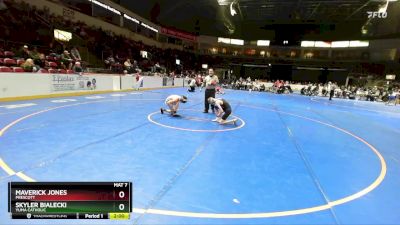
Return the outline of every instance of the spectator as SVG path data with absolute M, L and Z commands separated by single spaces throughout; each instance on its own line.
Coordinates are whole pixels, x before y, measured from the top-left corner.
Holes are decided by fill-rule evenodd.
M 289 82 L 287 80 L 284 84 L 284 88 L 290 92 L 288 93 L 293 93 L 293 91 L 291 87 Z M 318 85 L 317 87 L 317 92 L 318 90 Z
M 57 42 L 52 42 L 49 44 L 49 48 L 50 50 L 49 55 L 54 57 L 58 57 L 60 56 L 59 53 L 63 51 L 63 49 L 62 45 Z
M 156 62 L 153 68 L 153 72 L 162 72 L 162 69 L 159 63 L 160 62 Z
M 40 67 L 40 68 L 44 68 L 45 67 L 46 59 L 44 54 L 43 53 L 39 53 L 39 58 L 34 60 L 34 63 Z
M 137 90 L 139 90 L 140 87 L 143 87 L 143 80 L 144 80 L 143 76 L 142 76 L 138 73 L 137 72 L 135 79 L 136 79 L 136 83 L 133 88 Z
M 29 57 L 27 58 L 32 58 L 34 61 L 36 65 L 40 57 L 40 53 L 38 52 L 37 47 L 34 47 L 32 51 L 29 52 Z
M 191 78 L 191 80 L 189 81 L 189 85 L 190 89 L 189 87 L 188 92 L 195 92 L 196 81 L 195 78 Z
M 76 61 L 82 61 L 81 58 L 79 51 L 75 45 L 71 50 L 71 55 L 73 60 Z
M 6 4 L 5 5 L 4 0 L 0 0 L 0 11 L 3 10 L 7 10 L 8 8 Z
M 119 63 L 123 61 L 123 58 L 121 57 L 117 54 L 115 56 L 116 62 L 120 62 Z
M 329 100 L 331 101 L 333 96 L 334 96 L 335 91 L 336 87 L 337 86 L 333 83 L 329 81 L 328 84 Z
M 81 74 L 83 71 L 83 69 L 80 62 L 75 62 L 75 66 L 74 64 L 73 69 L 74 73 L 79 74 Z
M 88 35 L 87 34 L 83 27 L 82 26 L 79 34 L 79 35 L 84 38 Z
M 63 64 L 65 63 L 61 61 L 59 67 L 61 69 L 67 70 L 67 68 L 65 64 Z
M 112 54 L 104 61 L 106 65 L 110 70 L 115 63 L 115 60 Z
M 72 64 L 73 60 L 70 55 L 70 53 L 66 50 L 65 49 L 62 55 L 61 54 L 61 59 L 64 64 L 64 65 L 68 67 L 68 69 L 71 69 L 72 68 Z
M 29 49 L 27 45 L 24 45 L 18 53 L 17 56 L 21 58 L 26 59 L 30 58 L 30 53 Z
M 133 68 L 136 73 L 141 73 L 142 71 L 139 67 L 137 61 L 135 60 L 134 59 Z
M 134 72 L 134 68 L 131 62 L 130 63 L 130 59 L 126 59 L 126 61 L 124 63 L 124 69 L 128 71 L 128 73 L 132 73 Z
M 34 64 L 34 61 L 30 58 L 28 58 L 21 66 L 24 70 L 26 72 L 37 72 L 40 68 Z

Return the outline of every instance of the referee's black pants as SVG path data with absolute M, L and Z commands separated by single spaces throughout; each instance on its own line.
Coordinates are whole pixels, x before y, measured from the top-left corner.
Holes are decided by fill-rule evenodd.
M 207 112 L 209 111 L 209 108 L 210 104 L 208 102 L 208 98 L 211 97 L 215 98 L 216 91 L 214 87 L 213 89 L 206 89 L 205 92 L 205 107 L 204 111 Z M 214 107 L 215 106 L 211 105 L 211 108 L 214 112 Z

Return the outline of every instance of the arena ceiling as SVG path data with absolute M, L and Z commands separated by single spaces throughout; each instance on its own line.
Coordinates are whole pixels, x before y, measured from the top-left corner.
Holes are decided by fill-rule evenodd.
M 349 38 L 355 38 L 361 35 L 361 28 L 368 20 L 368 11 L 377 11 L 386 4 L 388 0 L 134 0 L 115 0 L 125 7 L 142 16 L 159 24 L 177 28 L 194 33 L 218 36 L 227 36 L 248 39 L 260 38 L 285 39 L 292 37 L 293 39 L 302 38 L 307 35 L 316 38 L 324 39 L 328 38 L 339 39 L 344 35 Z M 400 3 L 390 0 L 389 5 Z M 232 16 L 231 9 L 235 10 L 236 14 Z

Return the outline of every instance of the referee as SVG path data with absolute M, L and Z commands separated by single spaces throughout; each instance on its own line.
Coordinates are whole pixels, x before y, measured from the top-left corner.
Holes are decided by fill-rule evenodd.
M 219 82 L 218 78 L 215 74 L 214 76 L 214 71 L 211 67 L 208 71 L 208 74 L 205 79 L 205 101 L 204 99 L 205 106 L 204 113 L 208 113 L 210 104 L 209 105 L 208 98 L 211 98 L 209 97 L 215 98 L 216 92 L 216 86 Z M 214 113 L 214 106 L 212 105 L 211 104 L 211 108 Z

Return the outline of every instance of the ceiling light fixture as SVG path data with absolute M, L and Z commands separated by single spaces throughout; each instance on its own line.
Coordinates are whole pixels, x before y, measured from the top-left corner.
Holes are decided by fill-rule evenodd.
M 233 6 L 234 2 L 233 1 L 230 5 L 230 12 L 231 16 L 235 16 L 237 13 Z
M 218 4 L 221 6 L 229 5 L 229 2 L 231 1 L 227 0 L 217 0 Z

